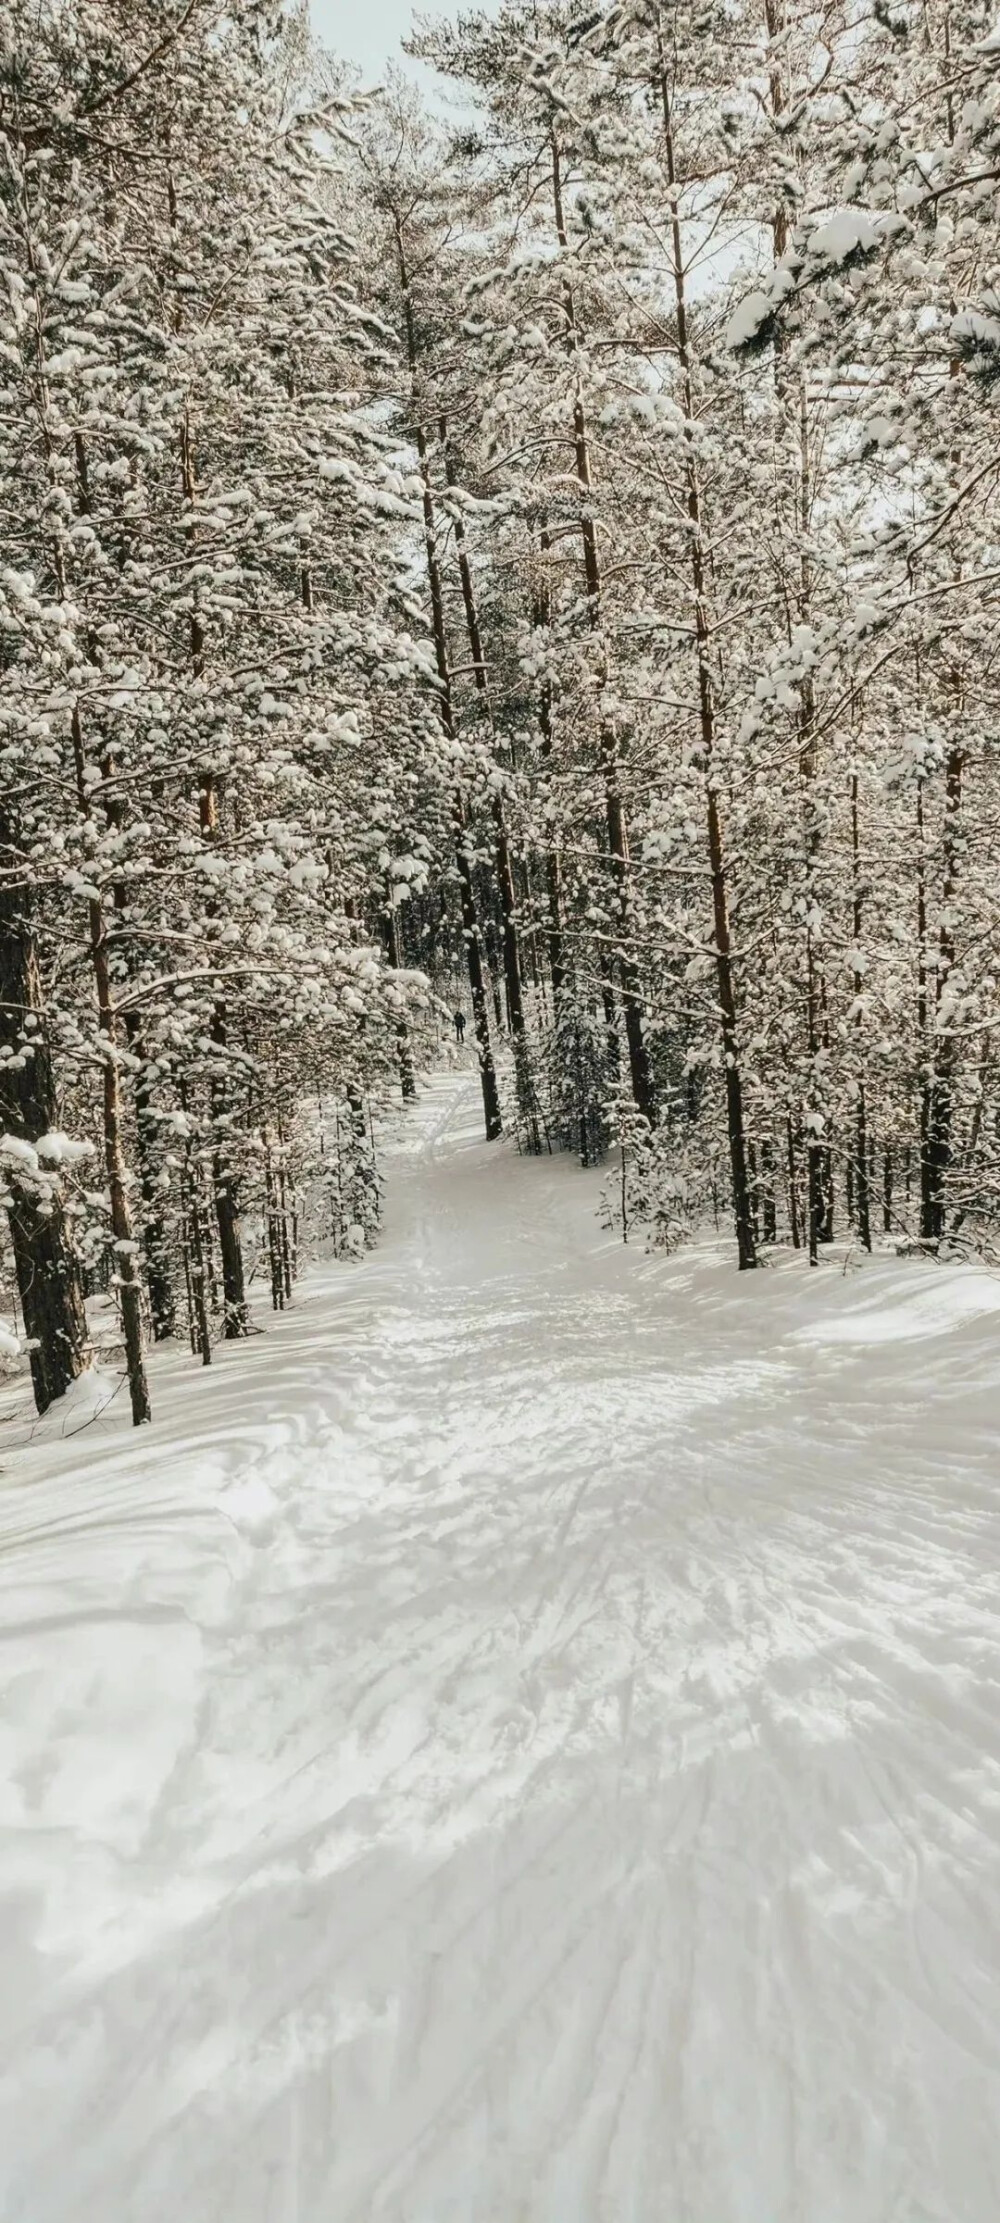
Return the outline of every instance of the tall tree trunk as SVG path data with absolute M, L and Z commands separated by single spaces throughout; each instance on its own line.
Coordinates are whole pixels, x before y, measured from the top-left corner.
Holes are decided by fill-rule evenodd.
M 620 1082 L 621 1066 L 619 1026 L 610 958 L 604 939 L 598 935 L 597 944 L 598 967 L 601 985 L 601 999 L 603 1012 L 608 1076 L 613 1090 L 617 1090 Z
M 525 923 L 520 939 L 523 980 L 532 990 L 544 992 L 544 983 L 538 960 L 538 908 L 529 856 L 518 858 L 515 883 L 519 911 Z
M 223 1071 L 227 1042 L 226 1009 L 221 999 L 214 1002 L 209 1033 L 218 1056 L 210 1087 L 212 1134 L 212 1190 L 222 1272 L 223 1332 L 225 1340 L 237 1340 L 249 1334 L 249 1310 L 247 1304 L 240 1218 L 238 1177 L 233 1165 L 229 1091 Z M 209 843 L 219 839 L 218 796 L 215 776 L 207 771 L 202 774 L 199 793 L 199 811 L 202 836 Z
M 756 1268 L 757 1255 L 748 1172 L 740 1047 L 724 846 L 715 765 L 715 708 L 710 659 L 710 634 L 706 604 L 701 496 L 693 448 L 689 437 L 685 469 L 698 682 L 700 740 L 705 788 L 706 826 L 711 885 L 718 1003 L 721 1027 L 733 1209 L 740 1270 Z M 677 192 L 670 203 L 678 358 L 681 371 L 682 410 L 692 439 L 696 422 L 687 323 L 686 281 Z M 668 182 L 672 188 L 677 184 L 668 74 L 661 21 L 658 13 L 659 83 Z
M 397 1057 L 402 1100 L 408 1103 L 416 1098 L 417 1092 L 409 1028 L 405 1017 L 401 1013 L 396 1022 Z M 383 911 L 383 925 L 387 960 L 391 970 L 400 971 L 401 965 L 398 931 L 391 882 L 387 873 Z
M 47 1173 L 42 1182 L 19 1170 L 15 1157 L 4 1169 L 8 1221 L 25 1333 L 31 1345 L 29 1362 L 36 1407 L 40 1414 L 85 1370 L 90 1354 L 81 1275 L 57 1176 Z M 5 868 L 16 868 L 17 853 L 7 829 L 0 824 L 0 1028 L 0 1045 L 13 1054 L 0 1060 L 0 1131 L 32 1146 L 57 1126 L 56 1092 L 37 953 L 27 893 L 12 885 Z
M 786 1121 L 786 1131 L 788 1178 L 789 1221 L 792 1246 L 795 1251 L 801 1248 L 801 1238 L 798 1199 L 798 1182 L 794 1128 L 790 1114 Z
M 818 913 L 817 875 L 821 833 L 813 790 L 817 771 L 817 749 L 815 727 L 815 695 L 811 675 L 806 673 L 799 688 L 798 747 L 805 875 L 805 956 L 808 1071 L 804 1121 L 807 1139 L 807 1190 L 809 1264 L 818 1264 L 818 1245 L 832 1236 L 831 1165 L 821 1078 L 822 1057 L 826 1048 L 825 985 L 814 923 Z M 798 481 L 799 585 L 797 598 L 799 623 L 809 623 L 812 593 L 811 567 L 806 545 L 812 506 L 811 468 L 805 390 L 800 380 L 798 390 Z
M 774 1152 L 771 1137 L 765 1137 L 761 1145 L 762 1191 L 762 1225 L 763 1239 L 766 1244 L 775 1244 L 777 1235 L 776 1205 L 774 1181 Z
M 239 1212 L 238 1180 L 232 1164 L 227 1115 L 227 1089 L 220 1056 L 211 1089 L 213 1140 L 212 1160 L 213 1200 L 218 1231 L 223 1281 L 223 1333 L 226 1340 L 236 1340 L 250 1333 Z M 185 408 L 180 429 L 181 483 L 193 545 L 194 513 L 197 497 L 194 440 L 189 414 Z M 199 820 L 202 839 L 212 845 L 220 835 L 218 782 L 213 770 L 205 768 L 199 778 Z M 195 679 L 203 678 L 205 669 L 205 629 L 195 587 L 189 617 L 191 667 Z M 220 1001 L 213 1009 L 210 1031 L 215 1049 L 224 1054 L 227 1045 L 225 1008 Z
M 438 709 L 447 742 L 454 746 L 456 736 L 433 494 L 426 429 L 419 401 L 419 354 L 415 318 L 401 222 L 397 214 L 394 220 L 413 416 L 413 428 L 421 479 L 426 563 L 438 681 Z M 480 932 L 473 878 L 473 854 L 463 795 L 457 783 L 453 793 L 453 824 L 463 931 L 481 1081 L 486 1138 L 494 1141 L 502 1132 L 502 1116 L 490 1034 Z
M 139 1176 L 143 1208 L 142 1240 L 153 1335 L 156 1341 L 167 1340 L 175 1334 L 177 1326 L 176 1297 L 170 1267 L 167 1235 L 152 1143 L 154 1117 L 151 1084 L 148 1077 L 141 1023 L 137 1013 L 126 1011 L 124 1023 L 128 1048 L 137 1065 L 133 1095 L 135 1110 Z
M 551 682 L 546 675 L 541 684 L 538 706 L 538 717 L 542 762 L 544 767 L 546 816 L 545 877 L 548 922 L 546 934 L 554 1009 L 557 1015 L 565 978 L 565 967 L 561 865 L 558 842 L 551 824 L 549 785 L 553 743 L 553 707 Z M 551 625 L 551 610 L 549 588 L 544 566 L 550 547 L 550 535 L 544 518 L 540 527 L 540 552 L 542 569 L 532 614 L 536 628 Z
M 117 1029 L 102 900 L 93 896 L 88 902 L 91 959 L 94 977 L 103 1062 L 103 1125 L 112 1232 L 133 1424 L 137 1426 L 152 1419 L 143 1345 L 141 1286 L 138 1268 L 138 1245 L 135 1239 L 128 1196 L 127 1173 L 122 1134 L 122 1109 Z M 84 817 L 93 816 L 87 783 L 81 719 L 78 704 L 72 713 L 72 732 L 78 803 Z
M 917 862 L 917 1022 L 921 1067 L 919 1156 L 919 1212 L 921 1238 L 932 1238 L 934 1211 L 928 1142 L 930 1127 L 933 1058 L 929 1040 L 928 952 L 925 834 L 923 780 L 921 775 L 917 781 L 916 804 Z
M 955 965 L 955 947 L 951 911 L 958 875 L 958 846 L 965 751 L 954 741 L 948 753 L 945 778 L 944 868 L 935 988 L 935 1018 L 926 1113 L 923 1236 L 939 1242 L 945 1231 L 946 1184 L 952 1153 L 953 1089 L 956 1035 L 944 1004 Z
M 240 1216 L 238 1179 L 232 1161 L 232 1139 L 226 1084 L 217 1074 L 212 1080 L 212 1187 L 222 1275 L 223 1314 L 223 1333 L 226 1340 L 240 1339 L 249 1333 L 249 1310 L 247 1305 Z M 218 1002 L 212 1011 L 211 1039 L 219 1051 L 225 1051 L 227 1041 L 225 1007 Z
M 277 1195 L 269 1138 L 265 1138 L 265 1198 L 272 1305 L 275 1311 L 284 1309 L 285 1299 L 280 1240 L 278 1226 Z
M 872 1248 L 871 1225 L 869 1145 L 866 1094 L 861 1045 L 863 1041 L 863 1015 L 860 1003 L 863 982 L 862 973 L 856 964 L 853 983 L 856 1006 L 855 1031 L 859 1045 L 855 1121 L 855 1187 L 858 1232 L 864 1248 L 870 1252 Z M 861 872 L 858 788 L 858 772 L 853 769 L 851 776 L 852 877 L 853 883 L 853 937 L 855 953 L 859 957 L 863 917 L 863 886 Z
M 212 1357 L 210 1326 L 207 1299 L 206 1268 L 201 1212 L 200 1182 L 189 1131 L 185 1139 L 183 1177 L 183 1235 L 191 1346 L 193 1353 L 201 1356 L 203 1365 L 210 1366 Z M 186 1115 L 188 1108 L 186 1085 L 182 1076 L 179 1083 L 180 1108 Z
M 292 1260 L 289 1233 L 289 1189 L 287 1167 L 287 1154 L 284 1123 L 279 1110 L 276 1121 L 279 1150 L 277 1187 L 278 1187 L 282 1274 L 286 1300 L 290 1302 L 292 1293 Z
M 817 909 L 815 888 L 821 835 L 812 791 L 816 770 L 815 696 L 809 673 L 801 681 L 798 718 L 798 759 L 801 787 L 805 873 L 805 996 L 808 1068 L 804 1108 L 807 1238 L 810 1264 L 818 1264 L 818 1246 L 833 1239 L 833 1162 L 821 1078 L 824 1056 L 829 1044 L 825 979 L 815 928 Z M 813 585 L 809 543 L 813 495 L 807 396 L 804 378 L 788 366 L 784 332 L 775 337 L 775 381 L 780 410 L 794 424 L 797 443 L 795 509 L 798 544 L 798 580 L 793 593 L 800 625 L 810 623 Z M 771 114 L 778 133 L 787 107 L 784 77 L 785 13 L 779 0 L 765 0 L 765 20 L 770 48 L 768 74 Z M 774 264 L 778 266 L 789 244 L 788 205 L 782 196 L 772 208 L 771 224 Z
M 498 1038 L 502 1037 L 509 1022 L 509 1016 L 505 1016 L 504 1000 L 501 994 L 502 964 L 500 957 L 500 943 L 495 920 L 487 903 L 482 932 L 486 953 L 489 983 L 492 1000 L 495 1027 Z M 483 907 L 480 901 L 478 906 L 481 917 Z M 482 892 L 482 873 L 480 879 L 480 896 Z
M 461 793 L 456 790 L 453 802 L 462 927 L 473 1014 L 473 1026 L 477 1047 L 483 1103 L 486 1140 L 497 1140 L 503 1131 L 498 1087 L 489 1029 L 486 982 L 482 959 L 482 949 L 473 881 L 472 851 Z
M 124 1017 L 125 1039 L 135 1067 L 134 1097 L 137 1149 L 143 1209 L 142 1237 L 150 1311 L 155 1340 L 165 1340 L 174 1334 L 176 1327 L 176 1299 L 170 1270 L 161 1192 L 158 1187 L 152 1144 L 152 1093 L 147 1073 L 141 1022 L 138 1012 L 126 1010 Z M 78 510 L 84 517 L 93 513 L 87 446 L 81 430 L 74 434 Z M 108 825 L 121 830 L 124 823 L 123 803 L 113 789 L 114 760 L 109 747 L 102 752 L 105 815 Z M 121 925 L 127 925 L 129 896 L 121 880 L 114 885 L 113 898 L 116 915 Z
M 152 1090 L 147 1070 L 141 1019 L 137 1012 L 126 1009 L 124 1016 L 125 1039 L 135 1068 L 133 1092 L 139 1177 L 143 1208 L 142 1239 L 150 1313 L 155 1341 L 169 1339 L 176 1331 L 176 1300 L 170 1266 L 162 1200 L 153 1150 L 153 1121 Z M 119 883 L 114 890 L 115 913 L 122 922 L 127 918 L 128 905 L 125 888 Z M 122 825 L 122 813 L 117 805 L 107 810 L 109 824 Z
M 496 848 L 496 879 L 502 914 L 502 953 L 508 1019 L 513 1045 L 518 1102 L 531 1154 L 539 1155 L 542 1147 L 538 1108 L 531 1067 L 524 1008 L 514 875 L 501 792 L 496 788 L 492 800 Z M 484 649 L 473 578 L 461 513 L 456 504 L 451 516 L 476 693 L 492 729 L 493 721 Z M 447 487 L 453 495 L 457 481 L 448 444 L 446 420 L 441 417 L 439 430 Z
M 598 740 L 618 941 L 618 965 L 632 1095 L 637 1109 L 651 1126 L 655 1124 L 656 1108 L 652 1074 L 644 1028 L 643 997 L 633 939 L 631 866 L 617 735 L 604 703 L 608 677 L 608 650 L 603 626 L 601 565 L 592 499 L 593 489 L 589 435 L 579 366 L 580 340 L 574 292 L 567 267 L 563 269 L 563 294 L 567 349 L 575 369 L 572 438 L 576 479 L 582 496 L 580 524 L 588 623 L 598 649 Z M 554 125 L 551 131 L 552 192 L 556 234 L 564 257 L 568 257 L 560 149 Z

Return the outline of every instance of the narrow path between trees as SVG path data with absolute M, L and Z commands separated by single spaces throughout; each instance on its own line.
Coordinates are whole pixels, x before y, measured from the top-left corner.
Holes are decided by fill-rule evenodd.
M 621 1247 L 595 1220 L 596 1185 L 566 1161 L 527 1162 L 478 1142 L 478 1087 L 466 1075 L 430 1085 L 392 1158 L 386 1243 L 365 1267 L 320 1269 L 295 1311 L 201 1379 L 178 1357 L 160 1375 L 157 1428 L 137 1440 L 117 1418 L 9 1462 L 0 1489 L 4 1777 L 1 2217 L 7 2223 L 735 2223 L 995 2223 L 1000 2211 L 1000 1717 L 998 1713 L 1000 1284 L 984 1273 L 881 1260 L 859 1273 L 786 1264 L 739 1279 L 725 1243 L 661 1261 Z

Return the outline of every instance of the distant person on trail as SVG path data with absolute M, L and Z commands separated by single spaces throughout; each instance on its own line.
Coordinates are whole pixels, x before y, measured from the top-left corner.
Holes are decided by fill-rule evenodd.
M 457 1010 L 454 1014 L 454 1021 L 457 1044 L 462 1045 L 464 1038 L 466 1022 L 464 1014 L 461 1010 Z

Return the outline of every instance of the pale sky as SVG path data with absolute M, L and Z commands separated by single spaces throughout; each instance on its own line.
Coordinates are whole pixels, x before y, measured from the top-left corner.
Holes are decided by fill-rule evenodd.
M 413 13 L 417 10 L 432 17 L 457 12 L 458 0 L 310 0 L 310 11 L 315 30 L 325 45 L 356 63 L 372 81 L 376 80 L 389 60 L 406 64 L 399 50 L 399 41 L 409 30 Z

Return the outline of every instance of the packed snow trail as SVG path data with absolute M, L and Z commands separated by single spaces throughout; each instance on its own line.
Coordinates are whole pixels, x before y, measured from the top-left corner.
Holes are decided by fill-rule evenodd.
M 9 1460 L 0 1495 L 4 1689 L 2 2223 L 670 2223 L 996 2223 L 1000 2212 L 1000 1715 L 997 1704 L 1000 1284 L 984 1272 L 885 1259 L 856 1274 L 787 1264 L 739 1279 L 724 1244 L 663 1261 L 624 1248 L 595 1221 L 595 1185 L 568 1161 L 526 1162 L 478 1143 L 476 1083 L 465 1075 L 432 1084 L 393 1159 L 385 1246 L 365 1267 L 321 1269 L 292 1313 L 202 1377 L 179 1355 L 159 1371 L 157 1429 L 134 1438 L 117 1414 Z

